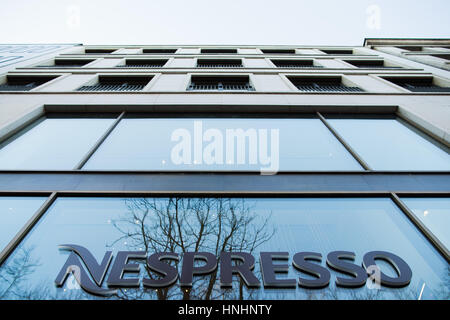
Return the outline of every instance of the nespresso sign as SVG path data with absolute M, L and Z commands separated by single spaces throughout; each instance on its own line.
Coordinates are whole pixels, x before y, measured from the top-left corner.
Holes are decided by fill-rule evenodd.
M 69 244 L 60 245 L 60 249 L 69 250 L 70 254 L 55 280 L 55 284 L 59 287 L 63 286 L 69 275 L 73 274 L 76 280 L 82 289 L 92 294 L 105 296 L 115 294 L 118 288 L 138 288 L 141 284 L 147 288 L 164 288 L 172 285 L 179 281 L 179 286 L 188 288 L 193 286 L 193 276 L 205 276 L 218 271 L 221 288 L 232 288 L 232 275 L 238 275 L 248 288 L 258 288 L 263 284 L 264 288 L 294 288 L 298 286 L 310 289 L 326 288 L 329 284 L 331 276 L 329 268 L 347 275 L 347 277 L 336 277 L 335 284 L 340 287 L 357 288 L 366 285 L 368 278 L 376 275 L 380 285 L 388 287 L 398 288 L 407 286 L 410 282 L 412 275 L 411 269 L 403 259 L 392 253 L 384 251 L 370 251 L 363 255 L 361 266 L 355 263 L 355 253 L 347 251 L 332 251 L 326 255 L 326 267 L 321 264 L 323 254 L 315 252 L 297 252 L 292 257 L 292 268 L 312 276 L 312 278 L 277 278 L 277 273 L 287 273 L 291 266 L 281 261 L 289 261 L 289 252 L 259 252 L 261 280 L 253 272 L 255 264 L 255 258 L 252 254 L 245 252 L 221 252 L 218 258 L 214 254 L 207 252 L 187 252 L 183 253 L 180 276 L 174 262 L 180 262 L 180 254 L 172 252 L 162 252 L 149 255 L 142 251 L 119 251 L 112 264 L 113 256 L 112 251 L 107 251 L 100 263 L 96 260 L 89 250 L 79 245 Z M 140 270 L 140 264 L 130 262 L 142 259 L 149 270 L 160 276 L 157 280 L 139 276 Z M 397 277 L 391 277 L 380 271 L 376 264 L 376 260 L 382 260 L 392 266 L 396 272 Z M 102 284 L 111 267 L 105 286 Z

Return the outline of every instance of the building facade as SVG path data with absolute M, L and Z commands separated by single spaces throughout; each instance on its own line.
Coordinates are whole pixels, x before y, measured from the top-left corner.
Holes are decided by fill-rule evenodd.
M 90 46 L 76 45 L 0 72 L 0 276 L 0 299 L 434 299 L 450 299 L 449 239 L 450 215 L 450 75 L 447 61 L 450 54 L 450 40 L 366 39 L 363 46 Z
M 77 44 L 38 44 L 40 45 L 32 44 L 0 44 L 0 72 L 4 73 L 17 67 L 26 66 L 35 63 L 44 59 L 49 59 L 60 53 L 64 53 L 66 49 L 71 48 Z
M 446 70 L 450 70 L 449 53 L 450 48 L 446 40 L 409 39 L 366 39 L 364 45 L 375 50 L 404 58 L 413 61 Z

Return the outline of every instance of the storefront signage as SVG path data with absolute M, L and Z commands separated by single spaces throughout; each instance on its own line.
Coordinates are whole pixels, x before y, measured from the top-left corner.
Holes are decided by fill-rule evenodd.
M 345 277 L 336 276 L 335 283 L 338 287 L 357 288 L 366 285 L 368 278 L 375 277 L 381 286 L 396 288 L 405 287 L 411 282 L 412 272 L 406 261 L 392 253 L 384 251 L 370 251 L 363 255 L 361 266 L 355 263 L 356 254 L 349 251 L 332 251 L 326 255 L 326 267 L 322 265 L 322 254 L 317 252 L 297 252 L 292 257 L 292 266 L 286 263 L 290 257 L 288 252 L 259 252 L 261 280 L 254 273 L 255 258 L 252 254 L 245 252 L 221 252 L 217 258 L 214 253 L 204 252 L 183 252 L 180 274 L 175 264 L 181 262 L 181 254 L 172 252 L 161 252 L 148 255 L 143 251 L 119 251 L 114 259 L 112 251 L 106 251 L 100 264 L 88 249 L 74 244 L 59 245 L 61 249 L 71 251 L 55 280 L 55 285 L 61 288 L 70 274 L 74 275 L 76 280 L 82 289 L 92 294 L 104 296 L 115 294 L 118 288 L 139 288 L 141 284 L 147 288 L 165 288 L 175 284 L 178 280 L 180 287 L 192 288 L 194 276 L 206 276 L 212 273 L 217 272 L 221 288 L 232 288 L 232 275 L 238 275 L 248 288 L 258 288 L 262 285 L 266 288 L 294 288 L 298 286 L 309 289 L 325 288 L 330 284 L 331 273 L 328 268 L 346 275 Z M 312 278 L 281 278 L 276 274 L 283 273 L 288 273 L 290 267 L 314 277 Z M 397 273 L 396 277 L 389 276 L 382 272 L 376 265 L 376 260 L 382 260 L 390 265 Z M 138 277 L 142 267 L 136 260 L 145 261 L 147 268 L 159 276 L 158 278 Z M 107 274 L 106 286 L 103 284 Z

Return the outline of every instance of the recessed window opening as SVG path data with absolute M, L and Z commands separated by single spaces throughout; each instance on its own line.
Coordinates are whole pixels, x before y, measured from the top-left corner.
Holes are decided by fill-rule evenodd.
M 143 49 L 143 53 L 146 54 L 171 54 L 175 53 L 177 49 L 161 48 L 159 49 Z
M 432 54 L 431 56 L 447 60 L 450 60 L 450 54 Z
M 221 76 L 192 76 L 191 80 L 191 84 L 189 85 L 188 90 L 216 90 L 220 91 L 227 90 L 237 90 L 254 91 L 253 87 L 250 83 L 248 76 Z
M 168 60 L 166 59 L 126 59 L 126 61 L 125 65 L 120 65 L 116 67 L 133 68 L 158 68 L 162 67 L 166 64 Z
M 350 64 L 359 68 L 377 68 L 396 69 L 400 68 L 402 67 L 386 65 L 385 61 L 383 60 L 345 60 L 345 62 Z
M 92 85 L 88 85 L 80 87 L 77 91 L 140 91 L 148 84 L 152 77 L 144 76 L 99 76 L 99 80 L 97 84 Z
M 362 92 L 365 91 L 358 87 L 349 86 L 343 85 L 341 77 L 287 77 L 300 91 L 307 92 L 355 92 Z
M 235 54 L 237 53 L 237 49 L 233 49 L 219 48 L 215 49 L 214 48 L 210 49 L 201 49 L 201 53 L 204 54 Z
M 421 51 L 424 49 L 420 46 L 397 46 L 397 48 L 409 51 L 414 51 L 416 52 Z
M 349 49 L 321 49 L 319 50 L 327 54 L 334 55 L 349 55 L 353 54 L 353 50 Z
M 261 49 L 262 52 L 266 54 L 296 54 L 295 49 Z
M 320 68 L 323 66 L 318 66 L 314 64 L 313 60 L 279 60 L 273 59 L 271 60 L 277 67 L 282 68 Z
M 243 67 L 241 59 L 198 59 L 197 63 L 197 67 L 202 68 L 238 68 Z
M 113 52 L 117 50 L 118 49 L 90 49 L 86 48 L 85 51 L 86 54 L 108 54 Z
M 0 91 L 28 91 L 33 89 L 47 82 L 57 78 L 57 76 L 12 76 L 8 75 L 6 78 L 6 82 L 0 85 Z
M 384 79 L 389 81 L 410 91 L 415 92 L 450 92 L 450 87 L 445 87 L 437 85 L 434 81 L 432 77 L 383 77 Z

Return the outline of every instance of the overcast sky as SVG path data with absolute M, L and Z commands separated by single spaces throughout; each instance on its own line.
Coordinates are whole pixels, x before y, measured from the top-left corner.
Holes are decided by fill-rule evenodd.
M 238 44 L 361 45 L 365 37 L 419 37 L 450 38 L 450 0 L 377 0 L 373 1 L 361 0 L 271 0 L 165 0 L 81 0 L 0 0 L 0 43 L 72 43 L 95 44 Z

